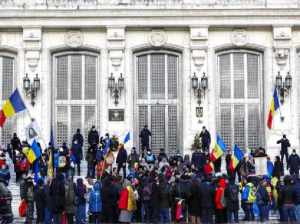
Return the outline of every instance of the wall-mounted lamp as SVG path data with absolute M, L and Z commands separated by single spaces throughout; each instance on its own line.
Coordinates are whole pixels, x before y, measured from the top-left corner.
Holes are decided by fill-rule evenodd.
M 203 95 L 205 99 L 205 92 L 208 86 L 208 79 L 205 74 L 204 72 L 200 82 L 198 82 L 198 76 L 197 78 L 196 73 L 193 74 L 195 75 L 191 78 L 192 80 L 192 89 L 194 90 L 194 94 L 197 98 L 198 99 L 197 104 L 198 102 L 199 106 L 201 105 L 201 101 L 202 93 L 203 91 Z
M 31 102 L 31 104 L 34 108 L 35 102 L 35 100 L 37 96 L 37 93 L 40 89 L 40 78 L 39 78 L 37 73 L 36 76 L 34 79 L 32 85 L 29 78 L 27 72 L 26 75 L 23 79 L 23 88 L 25 91 L 27 100 L 30 96 Z
M 285 94 L 286 92 L 288 97 L 289 93 L 289 92 L 292 86 L 292 78 L 289 73 L 288 71 L 287 74 L 285 78 L 285 82 L 282 82 L 282 75 L 281 77 L 280 72 L 278 72 L 278 76 L 277 74 L 275 84 L 279 92 L 280 99 L 280 103 L 283 104 L 284 102 Z
M 125 87 L 125 82 L 121 72 L 119 79 L 118 77 L 118 82 L 115 82 L 115 76 L 114 78 L 113 73 L 111 73 L 111 75 L 108 80 L 108 88 L 110 91 L 111 97 L 115 98 L 114 99 L 114 104 L 117 106 L 119 102 L 118 100 L 121 98 L 121 94 Z

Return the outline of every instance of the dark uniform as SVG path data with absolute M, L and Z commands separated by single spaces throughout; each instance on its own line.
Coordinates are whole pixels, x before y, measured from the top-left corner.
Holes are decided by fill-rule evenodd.
M 209 152 L 209 145 L 211 142 L 211 138 L 210 134 L 206 129 L 204 133 L 204 131 L 202 131 L 199 136 L 201 138 L 202 146 L 202 147 L 203 152 L 206 148 Z

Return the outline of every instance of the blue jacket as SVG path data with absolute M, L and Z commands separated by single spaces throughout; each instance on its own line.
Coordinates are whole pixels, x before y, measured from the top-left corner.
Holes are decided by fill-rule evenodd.
M 89 210 L 91 212 L 102 212 L 102 204 L 100 188 L 100 184 L 101 183 L 97 182 L 94 185 L 94 191 L 90 193 Z
M 78 144 L 72 144 L 72 148 L 71 146 L 72 151 L 75 156 L 78 156 L 82 154 L 82 147 Z
M 291 154 L 289 157 L 288 163 L 288 167 L 295 170 L 298 170 L 300 166 L 300 160 L 298 155 L 296 153 L 295 155 Z
M 83 186 L 83 180 L 84 179 L 80 178 L 78 179 L 77 180 L 77 184 L 75 192 L 76 195 L 79 199 L 79 205 L 84 205 L 85 203 L 84 191 Z
M 270 199 L 269 194 L 265 187 L 260 185 L 258 188 L 257 193 L 259 193 L 261 197 L 261 199 L 265 202 L 264 205 L 267 205 Z
M 192 163 L 195 167 L 202 168 L 202 154 L 199 152 L 194 152 L 192 155 L 191 165 Z
M 58 162 L 59 162 L 58 157 L 59 159 L 59 153 L 55 153 L 54 156 L 54 164 L 56 169 L 59 165 Z

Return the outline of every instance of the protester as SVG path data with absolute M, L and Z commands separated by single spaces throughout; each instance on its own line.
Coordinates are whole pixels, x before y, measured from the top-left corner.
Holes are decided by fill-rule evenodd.
M 239 209 L 239 186 L 235 184 L 235 176 L 231 176 L 230 179 L 229 183 L 226 187 L 224 197 L 225 195 L 226 201 L 227 218 L 227 222 L 230 223 L 232 222 L 232 215 L 235 223 L 239 223 L 238 211 Z
M 146 124 L 141 132 L 139 137 L 141 138 L 142 147 L 141 149 L 142 153 L 142 157 L 144 157 L 144 153 L 145 147 L 148 152 L 149 150 L 149 137 L 151 136 L 151 132 L 149 130 L 147 125 Z
M 131 152 L 128 156 L 127 161 L 128 164 L 128 168 L 130 171 L 133 167 L 134 169 L 135 164 L 138 163 L 139 163 L 139 156 L 136 152 L 136 150 L 134 146 L 131 150 Z
M 296 150 L 294 149 L 293 148 L 292 155 L 291 154 L 288 160 L 288 167 L 286 168 L 290 169 L 290 173 L 291 175 L 294 174 L 299 175 L 300 161 L 299 155 L 297 153 L 296 155 Z
M 216 195 L 214 187 L 211 184 L 211 179 L 207 177 L 203 179 L 203 181 L 200 186 L 200 199 L 202 211 L 202 215 L 201 219 L 202 223 L 207 224 L 212 224 L 213 222 L 213 217 L 215 205 L 215 195 Z
M 198 181 L 197 179 L 193 179 L 192 181 L 192 185 L 190 190 L 191 196 L 188 203 L 190 210 L 191 217 L 192 219 L 192 223 L 201 223 L 201 218 L 200 220 L 201 214 L 201 208 L 200 193 L 200 189 L 198 185 Z
M 73 138 L 73 143 L 71 149 L 72 152 L 75 158 L 76 164 L 77 164 L 77 168 L 78 176 L 80 176 L 81 170 L 80 163 L 81 165 L 82 153 L 83 153 L 82 150 L 82 146 L 80 142 L 79 143 L 79 139 L 81 139 L 81 137 L 77 136 L 77 134 L 75 134 Z M 78 128 L 77 132 L 78 134 L 78 129 L 79 130 Z M 83 139 L 82 142 L 83 144 Z
M 67 189 L 65 201 L 65 207 L 66 219 L 68 224 L 73 224 L 74 222 L 75 207 L 74 202 L 75 198 L 74 183 L 72 181 L 68 181 L 67 185 Z
M 96 130 L 94 125 L 93 125 L 88 135 L 88 142 L 89 146 L 93 146 L 94 144 L 98 145 L 99 143 L 99 135 L 97 130 Z
M 82 178 L 78 178 L 80 179 L 77 179 L 77 185 L 75 191 L 75 215 L 76 223 L 84 223 L 84 214 L 83 214 L 85 210 L 84 208 L 85 202 L 83 183 L 83 179 Z
M 202 148 L 203 152 L 205 150 L 209 150 L 207 151 L 211 150 L 209 149 L 211 141 L 211 137 L 209 132 L 207 130 L 205 126 L 203 126 L 202 131 L 199 136 L 200 139 L 201 137 Z
M 118 176 L 121 169 L 123 170 L 123 177 L 126 178 L 126 168 L 127 156 L 127 152 L 125 148 L 123 147 L 122 147 L 117 156 L 116 163 L 118 164 L 117 171 Z
M 288 157 L 289 159 L 288 151 L 288 147 L 290 147 L 291 146 L 289 140 L 287 139 L 285 134 L 284 134 L 282 139 L 277 141 L 277 144 L 281 144 L 281 149 L 280 153 L 281 157 L 281 161 L 282 163 L 285 155 L 286 158 L 286 162 L 288 165 Z
M 162 174 L 160 174 L 159 177 L 159 182 L 158 201 L 158 218 L 160 223 L 170 223 L 169 208 L 171 204 L 171 195 L 169 187 L 168 189 L 165 180 L 165 176 Z
M 281 175 L 282 177 L 284 173 L 283 163 L 280 161 L 280 157 L 278 156 L 275 157 L 274 169 L 273 167 L 273 172 L 272 176 L 278 177 L 276 178 L 279 180 Z
M 227 221 L 226 215 L 227 216 L 226 210 L 226 206 L 225 193 L 226 185 L 225 178 L 224 180 L 223 178 L 219 180 L 219 187 L 216 192 L 216 197 L 215 199 L 217 211 L 216 214 L 217 218 L 217 222 L 215 223 L 226 223 Z M 193 223 L 195 223 L 194 221 Z
M 43 187 L 43 179 L 39 179 L 36 186 L 35 185 L 34 196 L 34 200 L 36 205 L 37 215 L 37 219 L 36 223 L 39 224 L 45 223 L 44 222 L 45 218 L 45 214 L 46 204 L 47 204 L 45 191 Z
M 260 183 L 258 187 L 257 194 L 257 203 L 259 211 L 260 217 L 261 222 L 263 222 L 267 221 L 268 214 L 267 207 L 270 200 L 270 197 L 268 192 L 266 188 L 267 184 L 267 181 L 263 179 Z
M 97 181 L 94 185 L 94 189 L 90 194 L 89 210 L 92 214 L 92 223 L 96 224 L 100 224 L 101 222 L 102 204 L 100 187 L 100 183 L 98 182 Z
M 294 202 L 296 198 L 296 192 L 295 187 L 294 187 L 292 182 L 292 178 L 290 175 L 286 175 L 284 178 L 284 186 L 282 186 L 282 188 L 279 194 L 279 199 L 282 203 L 283 222 L 291 222 L 291 223 L 295 222 L 295 206 Z

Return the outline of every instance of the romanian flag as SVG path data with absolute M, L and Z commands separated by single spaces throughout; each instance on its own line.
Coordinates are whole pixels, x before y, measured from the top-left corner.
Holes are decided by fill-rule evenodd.
M 275 112 L 279 107 L 280 106 L 278 98 L 276 86 L 275 88 L 272 101 L 271 100 L 271 105 L 268 119 L 267 126 L 271 131 L 272 126 L 273 116 Z
M 123 147 L 124 149 L 124 145 L 130 140 L 130 133 L 129 131 L 124 140 L 119 147 L 118 152 L 119 153 L 120 152 Z
M 238 164 L 244 156 L 244 155 L 240 149 L 239 149 L 237 145 L 235 145 L 234 152 L 233 152 L 229 166 L 230 169 L 231 167 L 232 173 L 233 174 L 234 174 L 234 170 Z
M 214 162 L 227 150 L 227 148 L 223 141 L 222 140 L 218 134 L 217 139 L 216 143 L 215 141 L 214 147 L 210 155 L 211 161 Z
M 39 148 L 35 139 L 31 142 L 33 143 L 28 143 L 31 145 L 28 155 L 28 157 L 27 157 L 30 163 L 32 163 L 38 158 L 41 156 L 41 153 Z
M 26 109 L 26 107 L 22 100 L 18 90 L 17 88 L 5 103 L 0 112 L 0 127 L 3 127 L 4 124 L 6 119 L 12 116 L 17 113 Z

